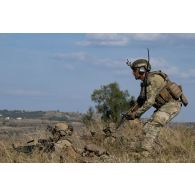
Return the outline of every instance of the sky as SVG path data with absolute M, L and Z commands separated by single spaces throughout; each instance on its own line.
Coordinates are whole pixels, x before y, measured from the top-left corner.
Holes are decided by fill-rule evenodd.
M 195 34 L 1 34 L 9 32 L 137 32 L 195 32 L 194 25 L 194 0 L 180 1 L 132 0 L 112 1 L 68 0 L 64 1 L 58 0 L 53 1 L 27 0 L 1 0 L 0 18 L 1 22 L 0 45 L 0 109 L 50 110 L 73 111 L 80 111 L 84 112 L 93 104 L 90 99 L 91 92 L 102 85 L 117 81 L 122 89 L 128 89 L 129 93 L 135 96 L 139 94 L 139 83 L 133 79 L 131 72 L 125 63 L 127 58 L 131 60 L 147 56 L 146 48 L 150 48 L 152 66 L 153 70 L 161 69 L 169 74 L 170 78 L 182 85 L 184 90 L 190 101 L 188 108 L 182 108 L 181 113 L 176 117 L 175 121 L 194 121 L 195 109 L 194 97 L 195 71 L 194 63 L 195 41 Z M 77 194 L 90 194 L 86 191 L 80 190 L 88 181 L 92 190 L 96 182 L 110 181 L 111 184 L 116 183 L 115 188 L 106 188 L 102 185 L 103 190 L 117 194 L 122 191 L 126 194 L 129 190 L 129 185 L 123 185 L 130 181 L 136 187 L 130 190 L 139 194 L 155 194 L 160 187 L 162 192 L 161 182 L 167 183 L 165 190 L 176 194 L 192 194 L 194 190 L 193 186 L 194 170 L 193 164 L 185 166 L 179 163 L 173 165 L 169 163 L 156 166 L 143 164 L 137 168 L 136 164 L 121 164 L 121 169 L 116 163 L 111 166 L 100 165 L 97 169 L 97 164 L 91 165 L 89 171 L 80 166 L 75 167 L 67 166 L 60 167 L 52 165 L 52 169 L 44 164 L 44 168 L 38 164 L 39 171 L 34 176 L 34 170 L 19 166 L 11 168 L 6 165 L 1 166 L 1 175 L 6 176 L 2 180 L 1 191 L 6 192 L 14 190 L 13 195 L 23 180 L 27 186 L 33 182 L 37 181 L 42 184 L 44 180 L 47 187 L 51 177 L 44 177 L 46 171 L 59 180 L 52 182 L 52 188 L 41 188 L 38 184 L 39 190 L 46 191 L 51 194 L 54 185 L 58 190 L 59 182 L 66 180 L 71 188 L 65 189 L 72 193 L 72 183 L 66 175 L 75 176 L 77 187 L 73 190 L 79 190 Z M 155 183 L 155 190 L 147 189 L 151 182 Z M 138 190 L 144 193 L 138 193 L 137 187 L 140 187 L 140 182 L 143 187 Z M 20 194 L 26 194 L 26 190 L 20 189 Z M 82 181 L 78 175 L 78 169 L 82 174 Z M 160 175 L 157 183 L 156 174 Z M 14 187 L 10 189 L 10 181 Z M 5 178 L 10 178 L 8 183 Z M 147 179 L 150 172 L 150 180 Z M 149 116 L 150 112 L 145 114 Z M 28 180 L 25 179 L 28 174 Z
M 188 108 L 182 107 L 181 113 L 176 117 L 175 121 L 190 122 L 195 122 L 195 102 L 193 102 L 195 94 L 194 86 L 195 84 L 195 34 L 169 34 L 141 33 L 137 34 L 129 33 L 116 34 L 116 33 L 97 34 L 69 33 L 40 33 L 0 33 L 0 65 L 1 69 L 0 74 L 0 109 L 17 110 L 42 110 L 46 111 L 51 110 L 57 110 L 67 112 L 86 112 L 90 106 L 94 106 L 91 97 L 92 91 L 112 82 L 117 82 L 122 90 L 128 90 L 130 95 L 137 97 L 140 90 L 140 82 L 134 79 L 130 69 L 126 64 L 127 59 L 132 61 L 138 58 L 147 58 L 147 48 L 149 48 L 152 67 L 152 70 L 161 70 L 168 74 L 170 79 L 175 82 L 182 85 L 184 91 L 189 100 Z M 144 117 L 148 117 L 154 109 L 146 113 Z

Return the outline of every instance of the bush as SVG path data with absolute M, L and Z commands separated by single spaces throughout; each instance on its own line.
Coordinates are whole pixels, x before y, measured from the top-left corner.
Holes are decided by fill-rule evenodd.
M 129 108 L 131 106 L 129 105 L 134 103 L 134 97 L 131 97 L 126 89 L 125 91 L 120 90 L 119 84 L 115 82 L 107 85 L 106 85 L 100 87 L 102 88 L 94 90 L 91 96 L 92 102 L 93 100 L 96 104 L 96 108 L 98 113 L 102 114 L 102 120 L 105 122 L 118 122 L 120 119 L 120 115 L 122 112 L 126 112 Z

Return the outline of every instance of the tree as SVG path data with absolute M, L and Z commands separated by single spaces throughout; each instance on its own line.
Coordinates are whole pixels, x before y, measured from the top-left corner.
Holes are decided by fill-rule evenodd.
M 96 108 L 98 113 L 102 114 L 102 117 L 103 121 L 107 122 L 110 121 L 114 122 L 118 122 L 120 118 L 120 114 L 123 112 L 125 112 L 129 109 L 129 105 L 133 103 L 131 102 L 134 102 L 134 97 L 131 97 L 126 89 L 125 91 L 120 90 L 119 84 L 115 82 L 107 85 L 106 85 L 100 87 L 102 88 L 94 90 L 91 96 L 92 102 L 93 100 L 96 104 Z

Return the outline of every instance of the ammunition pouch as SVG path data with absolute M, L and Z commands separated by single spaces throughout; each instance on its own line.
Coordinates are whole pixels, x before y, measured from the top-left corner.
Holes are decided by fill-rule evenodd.
M 188 104 L 188 100 L 186 96 L 184 94 L 181 86 L 176 84 L 177 83 L 172 82 L 168 82 L 168 87 L 167 87 L 169 91 L 173 98 L 177 100 L 181 100 L 182 104 L 186 107 Z
M 169 92 L 173 98 L 177 100 L 180 99 L 180 98 L 182 94 L 182 90 L 181 86 L 180 86 L 173 82 L 169 81 L 168 82 L 166 87 Z
M 186 97 L 183 93 L 182 91 L 182 87 L 181 86 L 176 84 L 177 83 L 172 82 L 169 80 L 168 80 L 166 85 L 165 86 L 160 92 L 158 96 L 156 97 L 156 101 L 157 107 L 159 107 L 172 100 L 181 100 L 181 101 L 185 107 L 186 106 L 188 105 L 188 101 Z
M 164 79 L 165 83 L 165 85 L 161 90 L 157 96 L 156 95 L 154 107 L 157 108 L 161 107 L 163 105 L 168 102 L 172 100 L 181 101 L 184 106 L 187 106 L 188 104 L 188 100 L 186 96 L 184 94 L 180 85 L 178 85 L 170 80 L 166 74 L 160 71 L 149 72 L 149 76 L 155 75 L 155 74 L 159 75 Z M 145 97 L 144 84 L 144 82 L 141 86 L 142 89 L 140 95 L 141 97 Z M 146 86 L 150 84 L 148 82 Z
M 166 85 L 160 92 L 157 96 L 155 100 L 156 104 L 156 107 L 160 107 L 166 103 L 172 100 L 173 100 L 173 99 L 166 87 Z

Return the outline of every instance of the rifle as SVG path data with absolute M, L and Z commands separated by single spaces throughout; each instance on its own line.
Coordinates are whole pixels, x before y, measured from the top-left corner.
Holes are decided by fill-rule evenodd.
M 122 115 L 120 120 L 116 127 L 116 130 L 120 129 L 119 128 L 127 119 L 128 114 L 129 114 L 134 111 L 138 109 L 140 106 L 138 103 L 134 103 L 136 104 L 130 108 L 129 111 L 128 111 L 125 113 L 120 114 Z

